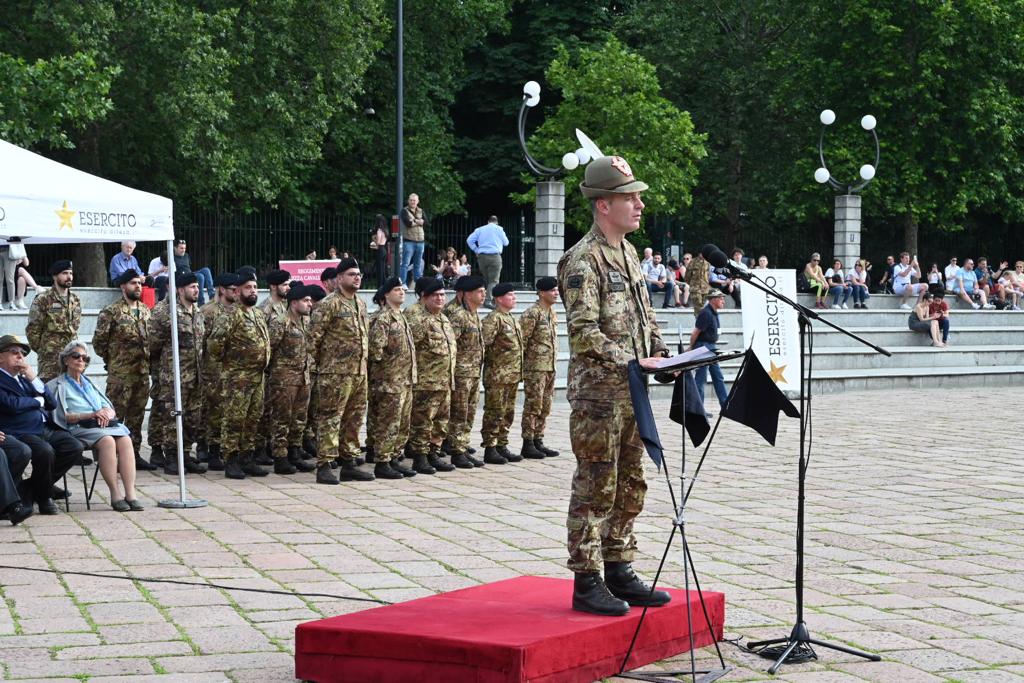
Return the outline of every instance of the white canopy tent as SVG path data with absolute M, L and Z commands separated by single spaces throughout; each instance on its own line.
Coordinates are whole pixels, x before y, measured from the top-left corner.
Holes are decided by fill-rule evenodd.
M 171 199 L 127 187 L 64 165 L 6 142 L 0 139 L 0 237 L 8 243 L 62 243 L 140 241 L 165 241 L 168 253 L 167 262 L 173 264 L 173 204 Z M 178 350 L 176 305 L 170 307 L 175 391 L 175 404 L 180 500 L 159 502 L 164 507 L 197 507 L 206 502 L 186 499 L 179 355 Z M 175 295 L 173 267 L 170 271 L 170 297 Z

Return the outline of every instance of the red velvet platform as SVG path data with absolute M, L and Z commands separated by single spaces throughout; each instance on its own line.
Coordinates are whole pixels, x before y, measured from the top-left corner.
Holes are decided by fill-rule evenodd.
M 493 683 L 589 683 L 618 672 L 643 608 L 633 608 L 627 617 L 600 617 L 571 610 L 572 580 L 526 576 L 299 625 L 296 630 L 296 678 L 319 683 L 454 682 Z M 636 668 L 689 650 L 684 590 L 671 590 L 673 601 L 667 606 L 649 609 L 628 668 Z M 714 630 L 709 631 L 695 592 L 691 592 L 691 619 L 696 647 L 703 647 L 723 638 L 725 594 L 705 591 L 705 600 Z

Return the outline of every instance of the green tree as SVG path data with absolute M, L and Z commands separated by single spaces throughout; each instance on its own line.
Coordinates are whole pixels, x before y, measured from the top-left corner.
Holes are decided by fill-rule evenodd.
M 642 57 L 627 48 L 614 37 L 609 37 L 603 44 L 572 51 L 560 46 L 546 74 L 547 84 L 561 92 L 562 101 L 530 138 L 531 154 L 552 166 L 567 152 L 577 147 L 574 131 L 577 127 L 587 133 L 605 154 L 625 156 L 638 177 L 650 186 L 643 198 L 649 212 L 675 212 L 690 203 L 692 191 L 697 182 L 697 161 L 706 155 L 703 135 L 696 133 L 688 113 L 679 109 L 662 96 L 654 67 Z M 565 178 L 567 192 L 566 223 L 584 232 L 591 222 L 589 208 L 574 188 L 582 179 L 584 171 L 580 167 Z M 519 196 L 520 201 L 531 201 L 531 192 Z M 635 238 L 644 239 L 641 231 Z

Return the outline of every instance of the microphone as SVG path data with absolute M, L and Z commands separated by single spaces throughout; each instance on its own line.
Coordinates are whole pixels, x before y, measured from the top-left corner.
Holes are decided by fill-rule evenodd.
M 751 279 L 752 275 L 747 267 L 743 264 L 732 260 L 722 251 L 715 246 L 709 244 L 702 248 L 702 256 L 712 265 L 717 268 L 728 270 L 731 275 L 737 278 L 747 280 Z M 703 253 L 706 248 L 708 253 Z

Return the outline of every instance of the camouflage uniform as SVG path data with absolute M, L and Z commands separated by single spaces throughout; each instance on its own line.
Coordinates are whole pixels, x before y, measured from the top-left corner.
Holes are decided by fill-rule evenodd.
M 570 349 L 567 397 L 571 404 L 570 439 L 577 462 L 567 520 L 570 569 L 577 572 L 599 572 L 603 562 L 631 562 L 636 548 L 632 522 L 642 509 L 646 488 L 642 460 L 642 448 L 628 390 L 628 361 L 657 355 L 665 351 L 634 247 L 624 239 L 621 248 L 612 248 L 595 224 L 588 234 L 563 255 L 558 265 L 559 288 L 566 312 Z
M 555 374 L 555 362 L 557 354 L 557 317 L 553 307 L 545 308 L 538 303 L 526 310 L 519 319 L 525 349 L 529 348 L 530 352 L 525 354 L 523 380 L 525 397 L 521 423 L 523 440 L 543 438 L 547 419 L 551 411 Z
M 367 398 L 367 320 L 366 305 L 356 296 L 349 299 L 340 292 L 336 292 L 323 299 L 313 311 L 310 328 L 309 342 L 316 362 L 318 375 L 317 385 L 318 397 L 317 408 L 318 466 L 329 463 L 340 456 L 342 460 L 352 461 L 359 456 L 359 431 L 365 415 Z
M 694 315 L 698 315 L 705 303 L 710 289 L 709 275 L 710 264 L 698 253 L 691 261 L 686 271 L 685 280 L 690 287 L 690 303 Z
M 448 319 L 443 313 L 432 314 L 418 303 L 404 311 L 414 341 L 417 366 L 417 379 L 413 391 L 413 402 L 416 409 L 412 411 L 409 444 L 411 451 L 417 455 L 438 454 L 446 435 L 450 411 L 451 392 L 454 386 L 457 347 L 453 329 Z
M 514 419 L 516 395 L 519 383 L 522 379 L 523 357 L 523 337 L 518 323 L 512 314 L 494 310 L 482 322 L 482 339 L 484 346 L 484 359 L 483 380 L 485 396 L 481 434 L 483 447 L 507 446 L 509 430 Z
M 417 380 L 417 371 L 415 346 L 409 324 L 400 311 L 385 307 L 376 314 L 371 322 L 369 332 L 369 372 L 374 419 L 367 422 L 368 440 L 374 444 L 376 462 L 387 462 L 396 459 L 409 437 L 413 388 Z
M 288 304 L 287 300 L 275 301 L 269 296 L 256 307 L 264 314 L 268 329 L 274 320 L 287 316 Z M 260 419 L 258 431 L 259 437 L 259 444 L 270 449 L 272 438 L 272 415 L 273 405 L 269 400 L 265 400 L 262 415 Z M 264 396 L 269 398 L 269 387 L 265 384 L 270 378 L 265 378 Z
M 202 371 L 202 387 L 205 421 L 204 428 L 207 445 L 220 445 L 220 436 L 223 418 L 224 404 L 222 397 L 222 372 L 220 360 L 209 353 L 208 339 L 211 333 L 219 320 L 231 311 L 233 305 L 212 301 L 199 308 L 204 320 L 204 361 Z
M 35 297 L 30 308 L 26 330 L 26 336 L 31 347 L 37 353 L 37 375 L 45 383 L 61 374 L 58 356 L 66 345 L 77 338 L 82 316 L 81 303 L 77 295 L 69 291 L 66 301 L 53 287 L 45 292 Z
M 279 318 L 287 316 L 288 310 L 287 300 L 275 301 L 268 296 L 264 301 L 260 303 L 257 307 L 265 316 L 268 327 L 273 320 Z
M 452 392 L 447 442 L 455 451 L 464 452 L 469 446 L 471 432 L 479 400 L 479 388 L 484 349 L 481 333 L 481 322 L 477 312 L 469 310 L 456 299 L 452 299 L 443 310 L 450 322 L 457 342 L 457 352 L 454 388 Z
M 305 315 L 296 320 L 289 314 L 271 319 L 269 326 L 269 345 L 271 354 L 267 375 L 266 405 L 269 409 L 269 416 L 271 439 L 271 452 L 274 458 L 286 458 L 290 448 L 301 448 L 304 428 L 306 423 L 311 384 L 308 336 L 308 322 Z
M 224 404 L 219 443 L 226 459 L 254 450 L 256 444 L 258 424 L 263 412 L 264 394 L 264 372 L 270 360 L 269 336 L 265 316 L 261 311 L 239 304 L 232 307 L 229 312 L 218 319 L 207 341 L 209 356 L 220 361 L 222 378 L 220 399 Z
M 151 313 L 148 307 L 139 301 L 131 304 L 123 297 L 116 302 L 104 308 L 98 316 L 93 339 L 93 346 L 97 355 L 103 358 L 107 372 L 106 393 L 113 403 L 116 414 L 131 432 L 131 439 L 137 456 L 141 451 L 143 423 L 150 390 L 149 374 L 148 323 Z
M 183 448 L 187 452 L 198 439 L 201 426 L 202 400 L 199 384 L 203 361 L 204 320 L 197 306 L 183 307 L 171 291 L 162 304 L 154 308 L 148 324 L 151 360 L 157 358 L 158 378 L 154 400 L 154 414 L 158 416 L 155 428 L 151 415 L 150 430 L 157 429 L 156 444 L 169 451 L 174 449 L 176 442 L 176 424 L 171 415 L 174 408 L 174 382 L 171 334 L 170 303 L 174 302 L 177 306 L 179 360 L 183 429 Z

